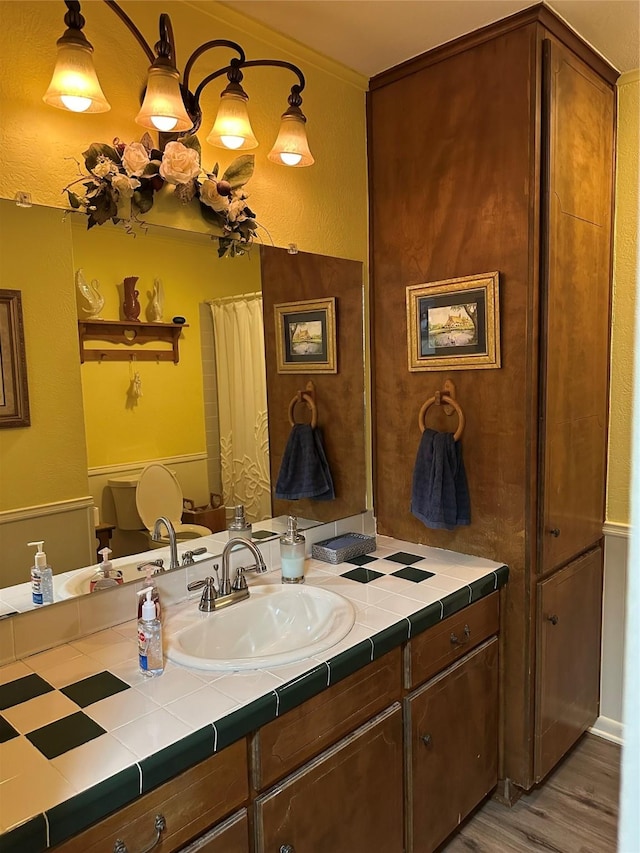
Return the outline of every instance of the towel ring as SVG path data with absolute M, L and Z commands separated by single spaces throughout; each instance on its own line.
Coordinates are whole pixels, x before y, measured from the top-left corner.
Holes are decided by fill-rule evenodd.
M 421 433 L 425 432 L 425 416 L 428 409 L 437 402 L 452 406 L 458 416 L 459 422 L 458 427 L 454 434 L 454 441 L 458 441 L 463 433 L 465 422 L 464 414 L 461 408 L 455 399 L 445 394 L 438 394 L 438 398 L 434 396 L 428 399 L 422 406 L 419 413 L 418 420 Z
M 288 413 L 288 417 L 290 425 L 293 426 L 297 423 L 294 418 L 294 410 L 297 403 L 302 402 L 306 403 L 311 411 L 311 420 L 310 424 L 312 428 L 315 428 L 317 424 L 317 407 L 311 395 L 305 393 L 299 392 L 292 399 L 289 405 Z

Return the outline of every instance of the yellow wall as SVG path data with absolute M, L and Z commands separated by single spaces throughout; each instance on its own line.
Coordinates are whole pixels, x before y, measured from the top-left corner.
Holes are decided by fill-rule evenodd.
M 72 268 L 69 221 L 64 221 L 61 211 L 42 208 L 19 209 L 11 202 L 0 200 L 0 233 L 2 241 L 0 256 L 0 288 L 21 290 L 31 422 L 31 427 L 0 430 L 0 511 L 86 496 L 88 492 L 87 470 L 75 305 L 72 287 L 68 286 Z
M 59 211 L 33 208 L 24 215 L 47 224 L 18 235 L 2 228 L 3 257 L 19 245 L 7 268 L 8 285 L 24 290 L 33 427 L 0 433 L 1 509 L 87 495 L 87 465 L 98 466 L 205 450 L 197 303 L 229 292 L 253 290 L 256 276 L 247 258 L 218 260 L 215 243 L 156 231 L 132 239 L 110 223 L 86 233 L 83 217 L 63 225 Z M 223 37 L 241 42 L 249 58 L 276 57 L 301 65 L 307 78 L 303 108 L 308 118 L 308 133 L 316 164 L 309 169 L 286 169 L 267 160 L 294 77 L 283 69 L 248 70 L 245 76 L 253 127 L 261 145 L 256 151 L 256 171 L 247 187 L 264 242 L 282 246 L 295 242 L 301 250 L 366 261 L 367 251 L 365 79 L 215 2 L 122 2 L 151 45 L 157 40 L 159 12 L 171 14 L 181 64 L 204 39 Z M 3 58 L 0 91 L 0 198 L 12 199 L 17 191 L 29 191 L 35 204 L 61 209 L 67 202 L 61 190 L 79 175 L 76 160 L 92 141 L 139 140 L 144 130 L 134 123 L 148 63 L 138 44 L 104 3 L 88 0 L 82 4 L 86 35 L 95 47 L 95 63 L 112 111 L 101 115 L 80 116 L 47 107 L 42 101 L 55 62 L 55 41 L 63 32 L 64 3 L 0 0 L 0 54 Z M 74 278 L 75 269 L 82 266 L 88 279 L 97 278 L 108 301 L 102 315 L 115 320 L 119 308 L 116 286 L 125 275 L 139 275 L 143 298 L 156 275 L 162 278 L 166 292 L 166 317 L 185 315 L 191 327 L 182 334 L 180 365 L 140 363 L 144 395 L 135 409 L 125 406 L 130 373 L 127 363 L 78 365 Z M 188 230 L 202 230 L 202 220 L 193 208 L 177 208 L 174 199 L 164 199 L 147 218 Z M 198 80 L 229 60 L 229 51 L 219 50 L 197 62 L 194 79 Z M 203 165 L 210 170 L 219 160 L 222 171 L 236 155 L 203 144 Z M 203 95 L 204 125 L 212 122 L 222 84 L 214 83 Z M 82 410 L 83 390 L 86 421 L 86 445 Z M 51 433 L 41 444 L 45 422 Z M 183 417 L 168 414 L 176 406 Z M 209 129 L 207 125 L 199 135 L 202 142 Z
M 613 323 L 612 334 L 607 521 L 630 524 L 630 500 L 632 404 L 635 312 L 638 264 L 639 173 L 638 164 L 640 114 L 639 110 L 640 72 L 636 70 L 619 78 L 616 203 L 614 257 Z

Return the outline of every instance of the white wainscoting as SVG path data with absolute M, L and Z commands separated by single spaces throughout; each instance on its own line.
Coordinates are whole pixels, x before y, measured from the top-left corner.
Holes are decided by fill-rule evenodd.
M 603 529 L 605 540 L 604 571 L 604 587 L 602 641 L 600 715 L 591 729 L 592 733 L 620 744 L 623 742 L 623 697 L 624 641 L 627 568 L 627 554 L 630 536 L 630 525 L 606 522 Z
M 45 540 L 44 549 L 55 574 L 91 564 L 95 559 L 96 542 L 93 521 L 93 500 L 90 495 L 76 499 L 61 501 L 0 512 L 0 586 L 5 587 L 23 583 L 29 580 L 35 549 L 27 546 L 27 542 Z

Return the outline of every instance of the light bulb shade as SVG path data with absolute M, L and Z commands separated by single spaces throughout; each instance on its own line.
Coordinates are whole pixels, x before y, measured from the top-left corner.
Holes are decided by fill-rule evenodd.
M 85 40 L 81 42 L 63 37 L 58 40 L 58 52 L 56 64 L 50 84 L 43 98 L 44 102 L 51 106 L 76 112 L 97 113 L 109 111 L 110 106 L 105 97 L 97 77 L 92 58 L 93 47 Z
M 268 155 L 268 159 L 281 165 L 302 167 L 312 165 L 315 161 L 310 151 L 306 134 L 306 120 L 302 114 L 292 111 L 288 111 L 283 114 L 280 129 L 275 143 L 271 151 Z
M 234 150 L 243 150 L 257 148 L 258 142 L 252 129 L 247 109 L 247 96 L 238 92 L 230 92 L 226 89 L 221 95 L 218 111 L 213 127 L 206 139 L 209 144 Z
M 193 123 L 185 108 L 179 84 L 179 75 L 177 70 L 165 65 L 152 65 L 149 70 L 146 91 L 142 105 L 134 121 L 143 127 L 164 132 L 183 132 L 189 130 L 193 127 Z

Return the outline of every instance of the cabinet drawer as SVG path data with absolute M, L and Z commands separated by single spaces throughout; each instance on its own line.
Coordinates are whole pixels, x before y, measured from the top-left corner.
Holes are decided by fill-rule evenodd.
M 405 688 L 411 689 L 429 679 L 499 630 L 499 594 L 496 592 L 471 605 L 458 613 L 454 614 L 410 641 L 405 650 Z
M 390 708 L 348 736 L 256 800 L 255 807 L 256 853 L 273 853 L 286 850 L 311 853 L 403 853 L 402 713 L 398 703 Z
M 182 849 L 179 853 L 249 853 L 249 839 L 248 816 L 246 808 L 242 810 L 194 841 L 187 847 Z
M 253 782 L 256 790 L 261 790 L 289 773 L 401 697 L 401 650 L 397 648 L 279 718 L 263 726 L 255 736 L 253 746 Z
M 146 849 L 155 837 L 154 823 L 156 815 L 162 814 L 167 822 L 160 847 L 163 853 L 171 853 L 180 849 L 188 842 L 204 832 L 227 814 L 245 803 L 248 797 L 247 742 L 243 739 L 150 792 L 117 812 L 55 848 L 56 853 L 102 853 L 113 850 L 116 839 L 122 839 L 131 853 Z

